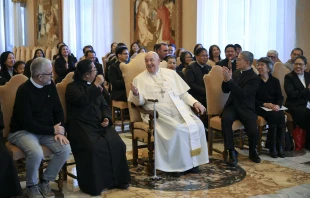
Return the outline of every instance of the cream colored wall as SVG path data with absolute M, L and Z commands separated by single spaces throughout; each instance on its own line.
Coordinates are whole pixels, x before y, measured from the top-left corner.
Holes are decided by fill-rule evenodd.
M 25 37 L 26 37 L 25 41 L 25 45 L 28 46 L 34 46 L 34 12 L 34 8 L 33 1 L 31 0 L 32 1 L 27 1 L 26 7 L 25 10 L 26 10 L 25 15 L 25 25 L 26 33 Z
M 113 25 L 114 23 L 112 35 L 113 35 L 112 41 L 125 43 L 128 46 L 130 46 L 130 1 L 132 0 L 113 0 Z
M 310 18 L 310 11 L 309 13 L 310 7 L 310 1 L 308 0 L 299 0 L 297 1 L 296 14 L 296 47 L 298 47 L 302 48 L 304 52 L 304 56 L 308 58 L 308 62 L 310 62 L 310 28 L 309 24 Z

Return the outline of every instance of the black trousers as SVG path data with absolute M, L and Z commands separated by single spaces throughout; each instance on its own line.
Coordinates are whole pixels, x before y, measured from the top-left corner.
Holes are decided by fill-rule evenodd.
M 249 140 L 249 147 L 250 151 L 254 151 L 257 145 L 258 138 L 258 134 L 257 125 L 256 123 L 257 119 L 252 119 L 240 118 L 234 106 L 230 105 L 224 109 L 222 114 L 221 121 L 222 131 L 224 139 L 224 144 L 226 149 L 234 149 L 234 147 L 232 125 L 235 120 L 240 120 L 244 126 Z

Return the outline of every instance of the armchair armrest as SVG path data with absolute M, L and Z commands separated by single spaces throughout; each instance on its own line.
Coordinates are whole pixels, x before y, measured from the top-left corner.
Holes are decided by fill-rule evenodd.
M 145 109 L 141 106 L 137 106 L 133 103 L 131 103 L 131 107 L 133 108 L 137 108 L 138 109 L 140 113 L 147 114 L 149 115 L 149 117 L 151 120 L 154 119 L 154 111 L 152 110 L 147 110 Z M 156 110 L 156 118 L 158 118 L 158 113 Z

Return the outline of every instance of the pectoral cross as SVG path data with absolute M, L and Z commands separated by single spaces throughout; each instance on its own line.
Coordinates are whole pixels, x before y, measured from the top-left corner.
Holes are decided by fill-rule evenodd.
M 161 87 L 161 91 L 159 92 L 162 96 L 162 98 L 164 98 L 164 94 L 165 92 Z

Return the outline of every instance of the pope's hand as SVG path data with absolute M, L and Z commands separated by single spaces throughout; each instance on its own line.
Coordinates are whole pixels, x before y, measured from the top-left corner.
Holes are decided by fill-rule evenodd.
M 133 93 L 134 96 L 138 96 L 139 95 L 139 91 L 138 91 L 137 87 L 135 87 L 131 82 L 131 88 L 130 88 Z
M 193 105 L 197 112 L 201 114 L 201 115 L 205 113 L 206 109 L 201 103 L 197 102 L 195 102 L 194 105 Z

